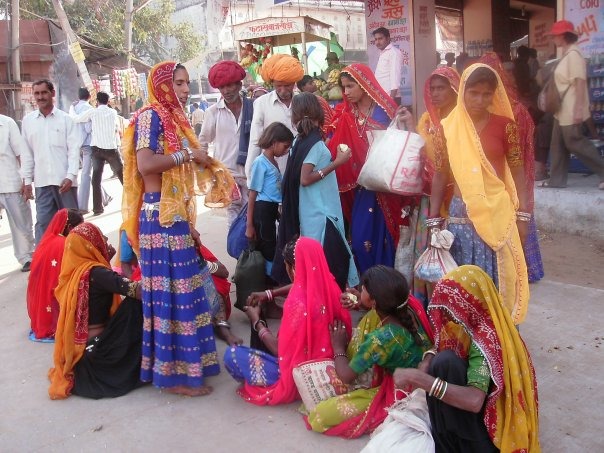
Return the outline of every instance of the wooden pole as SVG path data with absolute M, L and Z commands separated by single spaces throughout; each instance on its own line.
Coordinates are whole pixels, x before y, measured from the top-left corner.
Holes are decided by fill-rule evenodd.
M 126 5 L 124 27 L 125 37 L 124 48 L 126 49 L 127 69 L 130 69 L 131 65 L 132 47 L 132 21 L 134 5 L 133 4 L 133 0 L 127 0 Z M 130 113 L 130 103 L 127 95 L 122 101 L 122 111 L 126 118 Z
M 10 16 L 11 22 L 11 56 L 10 60 L 11 68 L 11 78 L 10 83 L 19 86 L 14 88 L 11 93 L 12 103 L 12 110 L 13 118 L 17 121 L 22 120 L 21 89 L 20 54 L 20 23 L 19 0 L 11 0 L 11 12 Z
M 85 57 L 76 36 L 71 27 L 68 19 L 62 5 L 61 0 L 52 0 L 53 5 L 61 26 L 67 37 L 67 41 L 69 45 L 69 50 L 76 64 L 83 83 L 89 91 L 91 95 L 91 99 L 96 100 L 96 90 L 93 85 L 85 63 Z

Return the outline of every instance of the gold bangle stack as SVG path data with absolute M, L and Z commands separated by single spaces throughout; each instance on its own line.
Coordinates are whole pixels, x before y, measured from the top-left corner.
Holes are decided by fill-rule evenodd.
M 443 399 L 447 391 L 448 383 L 441 378 L 437 377 L 434 381 L 428 395 L 431 397 L 434 397 L 440 400 Z

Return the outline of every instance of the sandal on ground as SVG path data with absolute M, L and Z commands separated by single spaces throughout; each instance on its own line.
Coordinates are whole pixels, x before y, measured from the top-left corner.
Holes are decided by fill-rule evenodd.
M 539 187 L 546 188 L 565 188 L 568 186 L 559 186 L 551 185 L 548 179 L 547 181 L 543 181 L 540 185 L 539 183 Z
M 550 175 L 546 172 L 540 172 L 535 174 L 535 181 L 538 182 L 543 181 L 549 179 Z

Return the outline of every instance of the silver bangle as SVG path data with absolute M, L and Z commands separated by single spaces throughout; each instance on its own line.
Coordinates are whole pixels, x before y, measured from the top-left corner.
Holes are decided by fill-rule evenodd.
M 172 154 L 171 155 L 171 156 L 176 166 L 180 165 L 184 163 L 184 154 L 182 151 L 178 151 Z
M 216 272 L 217 271 L 219 266 L 217 262 L 213 262 L 209 261 L 207 263 L 209 272 L 212 274 Z
M 324 179 L 325 178 L 325 174 L 324 173 L 322 170 L 318 170 L 317 172 L 320 176 L 321 179 Z

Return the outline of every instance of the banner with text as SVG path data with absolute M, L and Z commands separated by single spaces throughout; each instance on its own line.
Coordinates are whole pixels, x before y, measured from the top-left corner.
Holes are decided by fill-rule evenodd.
M 572 22 L 579 36 L 578 45 L 586 58 L 592 55 L 604 53 L 604 0 L 577 0 L 573 1 L 565 1 L 564 19 Z
M 367 32 L 368 53 L 369 65 L 374 72 L 378 61 L 380 52 L 375 46 L 372 32 L 379 27 L 384 27 L 389 30 L 392 44 L 400 49 L 403 55 L 402 79 L 400 88 L 401 100 L 403 105 L 410 105 L 414 102 L 412 98 L 413 72 L 411 65 L 411 29 L 412 11 L 410 10 L 408 0 L 367 0 L 365 8 Z

